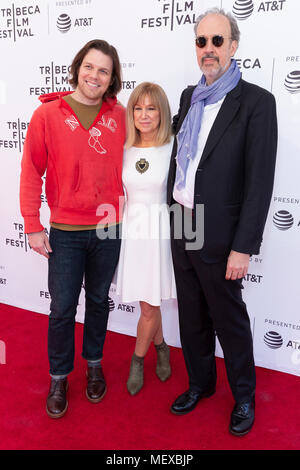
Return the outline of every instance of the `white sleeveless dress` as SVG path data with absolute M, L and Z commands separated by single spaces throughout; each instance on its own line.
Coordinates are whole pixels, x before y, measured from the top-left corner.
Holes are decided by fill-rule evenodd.
M 116 292 L 121 298 L 123 302 L 144 301 L 154 306 L 160 306 L 161 300 L 176 298 L 176 291 L 170 245 L 170 225 L 166 202 L 167 182 L 170 159 L 173 141 L 160 147 L 141 148 L 133 147 L 125 151 L 124 155 L 122 179 L 125 191 L 126 200 L 124 208 L 122 230 L 122 239 L 119 263 L 117 273 L 117 285 Z

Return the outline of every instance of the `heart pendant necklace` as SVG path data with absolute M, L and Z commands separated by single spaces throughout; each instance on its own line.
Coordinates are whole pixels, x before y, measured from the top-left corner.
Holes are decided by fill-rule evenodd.
M 140 160 L 136 162 L 136 164 L 135 166 L 137 171 L 142 174 L 143 173 L 147 171 L 149 167 L 149 162 L 144 158 L 140 158 Z

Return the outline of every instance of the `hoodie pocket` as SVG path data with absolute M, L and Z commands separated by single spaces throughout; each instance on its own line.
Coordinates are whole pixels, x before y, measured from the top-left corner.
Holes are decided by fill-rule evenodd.
M 103 188 L 106 183 L 106 179 L 103 174 L 103 166 L 92 165 L 93 162 L 79 162 L 76 172 L 76 176 L 74 173 L 73 206 L 79 209 L 95 210 L 102 201 Z

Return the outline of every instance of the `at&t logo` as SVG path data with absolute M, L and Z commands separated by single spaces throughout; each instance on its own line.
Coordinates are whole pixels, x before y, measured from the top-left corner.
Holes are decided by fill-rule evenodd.
M 255 274 L 247 273 L 244 277 L 243 279 L 246 281 L 253 283 L 258 283 L 259 285 L 262 281 L 263 277 L 264 276 Z
M 298 70 L 297 70 L 290 72 L 286 77 L 284 83 L 285 88 L 289 93 L 293 94 L 300 93 L 300 71 Z
M 110 312 L 114 310 L 115 308 L 115 304 L 112 298 L 110 297 L 108 297 L 109 309 Z
M 252 0 L 236 0 L 233 6 L 232 11 L 234 16 L 239 20 L 244 20 L 251 16 L 251 13 L 252 15 L 254 9 L 254 5 Z
M 58 16 L 56 23 L 57 29 L 62 33 L 66 33 L 71 29 L 72 23 L 71 17 L 68 14 L 64 13 Z M 85 18 L 87 17 L 83 17 L 79 18 L 76 18 L 74 22 L 74 27 L 84 27 L 91 26 L 93 18 L 91 17 Z
M 65 33 L 69 31 L 71 27 L 72 21 L 71 23 L 71 18 L 66 14 L 61 14 L 58 18 L 56 23 L 57 27 L 60 32 Z
M 279 349 L 283 344 L 283 340 L 282 336 L 278 333 L 274 331 L 268 331 L 264 336 L 264 342 L 269 348 L 274 349 Z
M 236 0 L 233 5 L 232 12 L 236 19 L 242 21 L 247 19 L 251 16 L 254 11 L 255 4 L 253 0 Z M 283 7 L 287 0 L 280 0 L 276 1 L 272 0 L 270 1 L 260 1 L 257 10 L 258 13 L 263 12 L 273 12 L 282 11 Z
M 276 228 L 282 231 L 288 230 L 289 229 L 293 226 L 294 220 L 293 216 L 288 211 L 284 210 L 279 210 L 281 211 L 276 212 L 274 216 L 273 217 L 273 222 Z
M 135 307 L 136 306 L 125 304 L 120 304 L 122 303 L 118 304 L 117 310 L 119 310 L 130 313 L 134 313 Z

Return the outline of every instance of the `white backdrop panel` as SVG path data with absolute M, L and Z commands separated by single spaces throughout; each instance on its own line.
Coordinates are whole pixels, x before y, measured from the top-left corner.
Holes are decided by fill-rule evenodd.
M 46 314 L 49 313 L 50 297 L 47 288 L 47 262 L 30 250 L 23 229 L 23 222 L 19 209 L 18 191 L 22 149 L 28 123 L 35 108 L 39 105 L 38 96 L 43 93 L 68 90 L 68 68 L 75 54 L 88 41 L 95 38 L 105 39 L 117 48 L 122 65 L 123 87 L 118 99 L 125 105 L 133 88 L 142 81 L 154 81 L 164 88 L 169 98 L 172 114 L 177 112 L 181 92 L 187 85 L 197 83 L 200 77 L 195 55 L 193 25 L 196 17 L 208 8 L 218 6 L 237 15 L 241 34 L 241 41 L 236 57 L 244 79 L 255 83 L 271 91 L 276 97 L 278 113 L 279 141 L 275 185 L 260 255 L 252 256 L 248 274 L 244 281 L 244 298 L 248 306 L 254 340 L 255 362 L 260 366 L 300 375 L 300 333 L 299 306 L 300 300 L 298 282 L 300 215 L 299 203 L 300 145 L 299 140 L 300 108 L 300 45 L 298 29 L 300 6 L 297 0 L 264 1 L 258 0 L 193 0 L 114 0 L 100 2 L 96 0 L 42 0 L 38 1 L 14 0 L 1 0 L 0 15 L 0 42 L 2 61 L 0 76 L 0 189 L 1 206 L 0 257 L 0 302 Z M 109 329 L 134 336 L 139 315 L 139 304 L 123 304 L 118 297 L 113 283 L 110 290 L 110 306 Z M 171 345 L 180 346 L 178 322 L 177 301 L 164 301 L 162 307 L 165 338 Z M 41 196 L 41 221 L 49 229 L 49 211 L 44 193 Z M 77 321 L 84 321 L 84 284 L 79 301 Z M 217 343 L 217 355 L 222 356 L 221 346 Z M 283 230 L 278 228 L 282 219 L 285 225 Z

